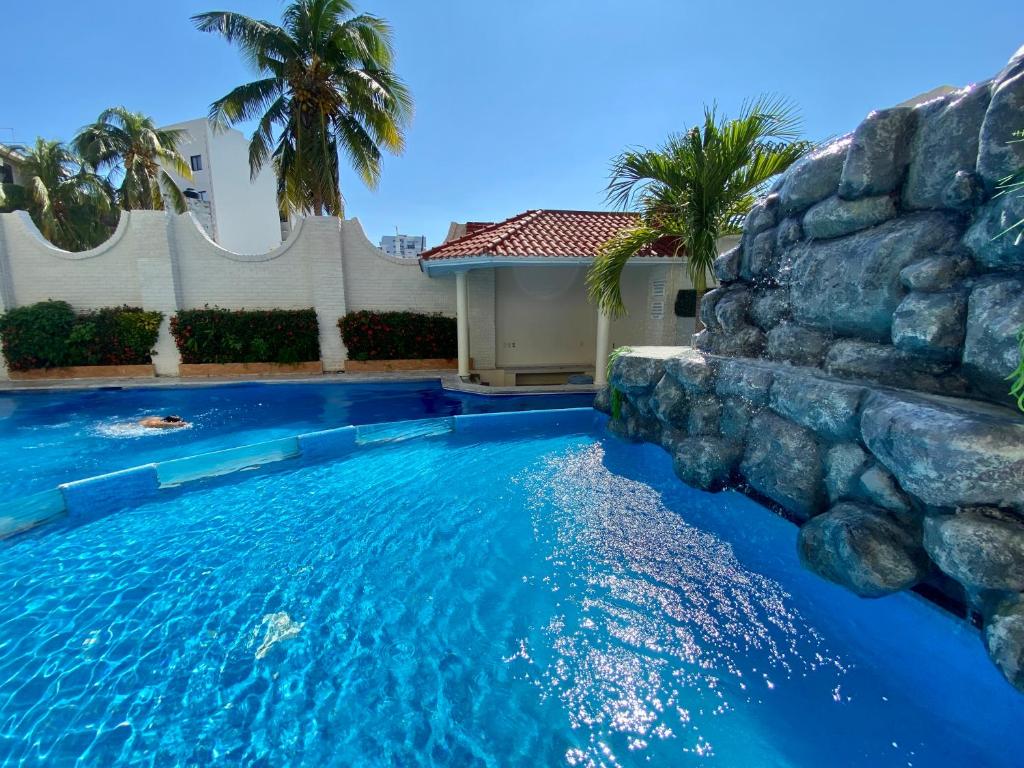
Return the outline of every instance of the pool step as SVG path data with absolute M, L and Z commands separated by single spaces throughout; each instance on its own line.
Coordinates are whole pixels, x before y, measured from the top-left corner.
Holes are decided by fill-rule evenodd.
M 57 488 L 0 503 L 0 540 L 61 516 L 77 520 L 90 520 L 150 501 L 164 490 L 179 487 L 200 480 L 263 467 L 285 460 L 298 459 L 305 463 L 317 463 L 336 460 L 358 448 L 455 433 L 472 435 L 474 439 L 499 439 L 514 434 L 539 434 L 552 430 L 559 432 L 589 431 L 603 425 L 604 416 L 589 408 L 566 409 L 456 416 L 335 428 L 234 448 L 143 465 L 62 484 Z
M 173 487 L 199 479 L 214 477 L 256 467 L 286 459 L 298 457 L 301 453 L 297 436 L 229 449 L 159 462 L 156 467 L 160 487 Z
M 360 446 L 447 434 L 455 430 L 454 417 L 443 417 L 441 418 L 362 425 L 356 427 L 356 444 Z
M 0 538 L 30 528 L 47 521 L 65 512 L 64 498 L 59 488 L 54 488 L 26 496 L 0 503 Z

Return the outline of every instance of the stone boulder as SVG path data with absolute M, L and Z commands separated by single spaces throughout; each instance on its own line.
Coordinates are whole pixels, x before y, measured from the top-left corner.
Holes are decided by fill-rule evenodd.
M 908 394 L 873 392 L 867 398 L 861 412 L 861 434 L 867 447 L 895 477 L 902 488 L 928 505 L 949 508 L 977 505 L 989 505 L 1024 508 L 1024 417 L 1015 417 L 1006 409 L 965 401 L 938 401 Z
M 648 393 L 638 394 L 633 393 L 625 395 L 635 411 L 644 418 L 651 419 L 656 418 L 650 394 Z
M 727 397 L 722 400 L 720 423 L 720 432 L 723 437 L 738 444 L 742 444 L 746 437 L 750 423 L 758 409 L 748 401 L 738 397 Z
M 835 445 L 829 449 L 824 458 L 825 484 L 829 499 L 833 504 L 842 499 L 854 498 L 859 491 L 859 481 L 864 469 L 868 464 L 870 457 L 858 443 L 849 442 Z
M 811 571 L 864 597 L 880 597 L 904 590 L 918 583 L 929 573 L 929 563 L 924 551 L 915 538 L 882 510 L 871 506 L 852 502 L 842 502 L 803 525 L 798 536 L 798 552 L 802 563 Z
M 1021 130 L 1021 117 L 1024 113 L 1024 68 L 1012 74 L 1003 74 L 993 85 L 993 92 L 980 129 L 980 142 L 977 160 L 977 169 L 988 190 L 992 190 L 1002 179 L 1024 167 L 1024 144 L 1015 141 L 1014 133 Z
M 701 489 L 710 490 L 723 486 L 729 481 L 740 455 L 740 450 L 738 444 L 713 436 L 693 436 L 677 442 L 673 458 L 673 467 L 676 474 L 684 483 Z
M 718 301 L 719 301 L 729 294 L 731 287 L 720 286 L 705 293 L 700 298 L 699 304 L 697 309 L 700 320 L 706 328 L 713 331 L 719 329 L 717 318 L 715 312 Z
M 660 444 L 670 455 L 674 455 L 678 444 L 689 437 L 684 429 L 678 429 L 667 425 L 663 425 L 661 436 Z
M 1017 235 L 1021 230 L 1011 233 L 1006 232 L 1014 225 L 1024 219 L 1024 195 L 1016 194 L 996 196 L 977 211 L 974 221 L 963 238 L 964 245 L 974 254 L 975 259 L 981 266 L 995 270 L 1024 268 L 1024 238 L 1018 239 Z
M 927 392 L 953 394 L 965 391 L 964 383 L 951 373 L 951 363 L 926 359 L 889 345 L 852 340 L 839 340 L 832 344 L 826 356 L 824 370 L 831 375 L 846 378 L 858 379 Z
M 971 271 L 972 263 L 966 253 L 956 252 L 953 253 L 926 257 L 903 268 L 900 272 L 900 280 L 907 289 L 914 291 L 935 292 L 949 290 Z
M 963 89 L 942 99 L 924 104 L 915 109 L 918 126 L 911 145 L 911 159 L 903 188 L 902 205 L 908 209 L 938 209 L 946 206 L 945 192 L 954 183 L 957 171 L 974 171 L 979 147 L 979 136 L 990 97 L 990 84 L 981 84 Z
M 686 390 L 672 377 L 666 374 L 659 381 L 655 387 L 651 396 L 651 406 L 655 416 L 667 427 L 680 426 L 685 423 L 688 414 L 689 402 Z
M 703 395 L 691 399 L 686 425 L 688 433 L 695 436 L 708 435 L 717 435 L 719 431 L 721 407 L 720 399 L 710 395 Z
M 595 395 L 593 407 L 597 410 L 606 414 L 611 414 L 610 395 L 610 389 L 606 387 L 597 392 Z
M 877 507 L 887 510 L 892 513 L 900 520 L 908 520 L 912 513 L 912 505 L 909 497 L 899 486 L 895 479 L 890 473 L 877 463 L 871 463 L 860 475 L 857 482 L 856 493 Z
M 689 394 L 707 394 L 713 390 L 716 377 L 716 365 L 714 361 L 698 350 L 684 349 L 678 354 L 665 361 L 665 373 L 677 381 Z
M 878 225 L 895 217 L 897 213 L 893 199 L 887 195 L 850 200 L 844 200 L 834 195 L 813 206 L 806 212 L 803 221 L 803 232 L 807 239 L 829 239 L 843 236 Z
M 941 570 L 967 587 L 977 589 L 1014 591 L 1024 591 L 1024 522 L 993 509 L 970 509 L 951 515 L 927 517 L 924 527 L 924 545 L 928 553 Z
M 984 630 L 984 637 L 986 648 L 991 659 L 1008 681 L 1019 690 L 1024 692 L 1024 596 L 1016 596 L 1003 601 L 987 619 Z
M 958 170 L 943 192 L 943 207 L 955 210 L 968 211 L 980 204 L 985 199 L 985 187 L 981 176 L 973 171 Z
M 748 313 L 755 325 L 767 332 L 771 330 L 790 314 L 789 289 L 781 288 L 775 288 L 759 289 L 754 292 Z
M 766 343 L 766 336 L 761 329 L 751 325 L 745 325 L 730 331 L 719 331 L 715 344 L 715 352 L 722 355 L 734 357 L 747 357 L 754 358 L 762 356 Z
M 748 324 L 747 319 L 747 314 L 751 299 L 750 289 L 738 287 L 730 290 L 715 303 L 715 316 L 719 327 L 728 333 L 739 330 Z
M 776 230 L 772 229 L 760 233 L 746 241 L 743 250 L 740 261 L 740 277 L 747 281 L 767 283 L 776 279 L 779 271 L 778 254 L 776 247 Z
M 842 238 L 802 243 L 794 248 L 790 292 L 794 317 L 803 324 L 831 333 L 860 337 L 872 341 L 888 341 L 891 333 L 892 314 L 905 296 L 899 273 L 903 268 L 925 256 L 956 248 L 960 230 L 953 221 L 941 214 L 930 213 L 907 216 Z
M 795 217 L 790 217 L 781 221 L 776 229 L 776 248 L 780 252 L 788 248 L 803 239 L 803 230 L 799 218 Z
M 754 204 L 748 213 L 743 226 L 744 239 L 748 239 L 776 226 L 778 222 L 779 196 L 773 193 L 768 195 Z
M 873 112 L 855 129 L 842 172 L 839 187 L 839 195 L 847 200 L 879 195 L 887 195 L 897 190 L 903 179 L 909 160 L 909 149 L 916 122 L 914 110 L 909 107 L 894 107 Z
M 734 397 L 739 398 L 755 406 L 762 406 L 767 403 L 774 373 L 766 365 L 747 360 L 729 360 L 725 359 L 718 362 L 718 376 L 714 391 L 721 397 Z
M 1021 361 L 1017 335 L 1024 326 L 1024 279 L 1008 278 L 987 278 L 975 287 L 969 298 L 963 356 L 963 370 L 968 379 L 977 390 L 1000 402 L 1010 402 L 1008 377 Z
M 770 359 L 789 362 L 795 365 L 808 366 L 820 366 L 827 350 L 828 340 L 824 334 L 798 325 L 794 323 L 784 322 L 771 329 L 767 336 L 767 355 Z
M 900 304 L 894 312 L 892 324 L 892 340 L 896 347 L 906 352 L 940 360 L 954 361 L 958 359 L 963 346 L 967 313 L 967 298 L 963 291 L 948 291 L 941 293 L 911 292 Z
M 754 417 L 749 427 L 748 440 L 740 468 L 743 475 L 752 488 L 769 498 L 800 519 L 807 519 L 819 510 L 822 500 L 822 470 L 819 446 L 813 432 L 766 411 Z
M 848 150 L 851 143 L 851 137 L 847 136 L 814 151 L 790 167 L 784 175 L 779 191 L 780 209 L 783 215 L 788 215 L 802 211 L 837 192 Z
M 811 430 L 818 435 L 833 441 L 855 440 L 859 433 L 858 409 L 865 390 L 861 387 L 816 377 L 807 373 L 777 371 L 771 389 L 769 406 L 778 414 Z
M 713 266 L 713 271 L 717 279 L 723 283 L 728 283 L 739 279 L 740 262 L 742 250 L 741 246 L 737 246 L 716 257 Z
M 637 349 L 617 357 L 612 366 L 610 384 L 622 392 L 631 395 L 648 394 L 660 380 L 664 372 L 666 359 L 678 354 L 678 349 L 669 347 L 647 347 Z

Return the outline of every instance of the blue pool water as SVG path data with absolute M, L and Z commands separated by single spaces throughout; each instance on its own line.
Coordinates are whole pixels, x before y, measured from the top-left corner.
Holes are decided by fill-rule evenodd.
M 294 384 L 254 383 L 193 387 L 173 387 L 0 393 L 0 500 L 53 488 L 60 483 L 151 462 L 233 447 L 332 427 L 462 414 L 589 406 L 594 396 L 585 394 L 532 395 L 487 397 L 445 391 L 436 380 L 404 383 L 368 384 L 311 383 Z M 178 414 L 193 424 L 185 430 L 151 430 L 136 426 L 141 417 L 154 414 Z
M 1024 699 L 1009 687 L 986 659 L 976 632 L 909 595 L 864 601 L 801 570 L 794 554 L 795 528 L 741 495 L 708 495 L 677 483 L 663 451 L 585 435 L 549 436 L 480 443 L 451 435 L 364 449 L 339 461 L 210 485 L 85 524 L 53 526 L 0 545 L 0 765 L 517 766 L 1019 766 L 1024 749 Z

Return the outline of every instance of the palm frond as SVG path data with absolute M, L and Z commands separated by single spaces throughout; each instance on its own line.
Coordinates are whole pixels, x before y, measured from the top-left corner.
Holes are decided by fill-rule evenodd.
M 383 152 L 400 153 L 404 149 L 405 129 L 412 117 L 412 100 L 407 87 L 392 70 L 394 55 L 391 27 L 383 19 L 367 14 L 356 14 L 350 0 L 293 0 L 284 7 L 280 26 L 229 12 L 204 13 L 192 17 L 198 30 L 218 34 L 237 47 L 248 63 L 261 74 L 261 79 L 237 87 L 210 106 L 210 121 L 220 127 L 257 119 L 250 143 L 250 172 L 254 176 L 270 161 L 278 175 L 279 206 L 286 212 L 341 213 L 339 151 L 369 187 L 379 180 Z
M 586 278 L 588 294 L 601 311 L 613 319 L 622 317 L 626 312 L 621 293 L 621 274 L 628 261 L 646 248 L 655 244 L 662 236 L 662 231 L 642 224 L 622 230 L 613 238 L 601 246 L 589 271 Z
M 799 141 L 800 120 L 793 106 L 786 100 L 768 96 L 744 102 L 738 117 L 730 120 L 720 116 L 714 104 L 705 107 L 702 123 L 670 137 L 657 149 L 631 148 L 613 159 L 606 194 L 609 202 L 619 208 L 637 211 L 641 224 L 622 232 L 603 246 L 588 275 L 588 289 L 592 300 L 615 317 L 624 312 L 618 283 L 625 263 L 643 247 L 666 237 L 682 245 L 686 253 L 688 273 L 699 295 L 705 290 L 721 237 L 738 233 L 745 215 L 769 181 L 810 150 L 810 142 Z

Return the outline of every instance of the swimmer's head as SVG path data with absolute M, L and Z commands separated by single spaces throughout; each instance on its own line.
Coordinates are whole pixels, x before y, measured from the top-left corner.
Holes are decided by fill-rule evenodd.
M 166 423 L 171 423 L 171 424 L 184 422 L 180 416 L 174 415 L 170 415 L 162 417 L 162 421 Z

